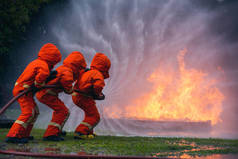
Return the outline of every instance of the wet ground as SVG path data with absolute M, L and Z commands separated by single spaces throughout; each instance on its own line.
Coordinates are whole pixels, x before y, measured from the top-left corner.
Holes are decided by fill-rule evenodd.
M 152 157 L 159 158 L 181 158 L 210 159 L 221 159 L 225 158 L 230 159 L 236 159 L 238 158 L 238 154 L 224 154 L 198 155 L 201 151 L 205 152 L 206 151 L 216 151 L 218 152 L 225 149 L 225 147 L 220 147 L 205 145 L 199 145 L 194 142 L 189 142 L 183 139 L 180 140 L 175 142 L 167 141 L 167 144 L 171 145 L 182 146 L 187 146 L 187 149 L 179 151 L 172 151 L 174 150 L 163 152 L 154 153 L 150 156 Z M 0 145 L 0 149 L 3 150 L 14 152 L 25 152 L 30 153 L 51 154 L 59 154 L 64 155 L 62 154 L 73 155 L 94 155 L 91 157 L 99 157 L 102 155 L 107 155 L 109 154 L 104 154 L 103 149 L 101 152 L 93 153 L 85 152 L 83 148 L 81 150 L 75 151 L 77 149 L 73 147 L 70 147 L 70 148 L 58 145 L 53 143 L 51 144 L 46 144 L 43 146 L 40 144 L 38 144 L 38 141 L 34 141 L 30 144 L 13 144 L 1 143 Z M 0 153 L 0 158 L 28 158 L 23 156 L 7 155 L 1 155 Z
M 183 146 L 190 146 L 193 148 L 180 151 L 172 152 L 163 152 L 157 153 L 152 156 L 156 157 L 161 156 L 165 156 L 169 158 L 190 158 L 203 159 L 201 158 L 208 159 L 221 159 L 226 158 L 230 159 L 236 158 L 236 159 L 238 158 L 238 154 L 218 154 L 206 155 L 198 156 L 200 155 L 195 155 L 196 152 L 203 151 L 216 151 L 223 150 L 226 148 L 212 146 L 206 145 L 198 145 L 194 142 L 191 142 L 191 143 L 183 139 L 178 142 L 168 143 L 174 145 L 172 144 Z
M 133 156 L 161 158 L 203 158 L 208 159 L 219 158 L 217 159 L 226 158 L 238 158 L 238 140 L 211 139 L 191 138 L 146 137 L 134 137 L 112 136 L 98 136 L 92 140 L 75 140 L 73 137 L 73 133 L 68 133 L 63 142 L 52 142 L 42 141 L 44 130 L 34 129 L 32 135 L 36 138 L 27 144 L 9 144 L 4 142 L 5 136 L 9 129 L 0 129 L 0 150 L 10 151 L 13 153 L 17 152 L 45 154 L 72 155 L 79 155 L 83 156 L 87 155 L 104 156 Z M 0 158 L 20 158 L 13 155 L 0 155 Z

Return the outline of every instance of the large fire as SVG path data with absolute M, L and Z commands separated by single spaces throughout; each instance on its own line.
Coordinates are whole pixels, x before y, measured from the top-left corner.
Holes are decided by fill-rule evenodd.
M 110 117 L 115 118 L 127 118 L 140 119 L 158 120 L 162 120 L 197 121 L 211 121 L 212 124 L 215 124 L 221 120 L 219 116 L 222 110 L 222 103 L 224 99 L 224 96 L 216 86 L 218 82 L 216 79 L 212 79 L 205 73 L 199 70 L 191 69 L 187 69 L 185 66 L 184 57 L 188 50 L 184 49 L 185 50 L 180 51 L 177 57 L 178 65 L 179 69 L 177 71 L 172 68 L 166 70 L 161 68 L 154 72 L 150 76 L 147 80 L 153 84 L 153 90 L 149 93 L 140 98 L 136 99 L 133 103 L 125 107 L 123 111 L 118 108 L 114 113 L 110 113 Z M 106 112 L 110 112 L 107 109 Z

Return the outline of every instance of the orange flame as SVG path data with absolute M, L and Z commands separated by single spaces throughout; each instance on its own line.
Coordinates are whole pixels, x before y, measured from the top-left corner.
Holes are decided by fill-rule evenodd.
M 143 96 L 143 97 L 135 100 L 133 104 L 127 106 L 123 112 L 117 108 L 116 113 L 110 113 L 110 117 L 117 118 L 121 117 L 130 118 L 140 119 L 159 120 L 171 120 L 194 121 L 211 121 L 212 124 L 215 124 L 221 120 L 219 116 L 222 110 L 222 103 L 224 99 L 224 96 L 216 86 L 217 80 L 208 78 L 208 74 L 201 71 L 193 69 L 186 69 L 184 59 L 185 54 L 188 52 L 185 48 L 184 50 L 180 51 L 177 57 L 179 67 L 179 71 L 175 71 L 172 69 L 164 69 L 160 68 L 152 74 L 147 80 L 154 85 L 152 92 Z M 106 112 L 110 112 L 107 109 Z

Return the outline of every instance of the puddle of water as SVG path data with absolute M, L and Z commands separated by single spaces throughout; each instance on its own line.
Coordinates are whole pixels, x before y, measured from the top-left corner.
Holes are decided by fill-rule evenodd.
M 215 154 L 204 156 L 193 156 L 186 154 L 184 154 L 180 156 L 168 156 L 165 158 L 170 158 L 177 159 L 175 158 L 180 159 L 236 159 L 238 158 L 238 154 Z
M 167 144 L 173 145 L 186 146 L 190 146 L 191 148 L 192 149 L 187 149 L 179 151 L 169 152 L 165 152 L 155 153 L 153 156 L 153 157 L 166 156 L 169 158 L 196 158 L 200 156 L 191 156 L 186 153 L 192 152 L 196 152 L 210 150 L 220 150 L 225 148 L 212 146 L 204 145 L 198 145 L 194 142 L 189 142 L 183 139 L 178 141 L 172 142 L 167 142 Z M 201 158 L 205 157 L 212 157 L 212 155 L 210 156 L 210 155 L 208 156 L 204 156 Z M 210 158 L 206 158 L 209 159 L 211 159 Z M 216 157 L 219 155 L 215 156 Z M 214 158 L 211 158 L 212 159 Z
M 57 154 L 61 153 L 61 149 L 59 148 L 45 147 L 47 148 L 44 148 L 45 153 L 53 153 Z
M 238 154 L 216 154 L 205 156 L 197 156 L 193 157 L 189 155 L 185 154 L 179 157 L 185 159 L 185 158 L 190 159 L 188 158 L 197 159 L 236 159 L 238 158 Z
M 198 145 L 194 142 L 190 142 L 186 140 L 183 139 L 172 142 L 170 141 L 166 141 L 167 144 L 177 146 L 175 145 L 184 146 L 189 146 L 184 148 L 187 148 L 179 151 L 171 151 L 155 153 L 151 156 L 156 157 L 161 157 L 161 156 L 169 158 L 185 158 L 206 159 L 221 159 L 225 158 L 230 159 L 236 159 L 238 158 L 238 154 L 214 154 L 205 156 L 201 156 L 195 155 L 195 154 L 199 154 L 199 151 L 219 150 L 226 149 L 223 147 L 217 147 L 209 145 Z M 86 155 L 90 155 L 86 153 L 85 153 L 83 149 L 78 149 L 78 152 L 72 152 L 66 148 L 58 147 L 54 144 L 49 144 L 49 145 L 45 147 L 37 146 L 32 147 L 25 145 L 20 144 L 13 148 L 11 144 L 0 144 L 0 148 L 4 150 L 6 150 L 14 152 L 28 152 L 35 153 L 56 154 L 63 154 L 70 153 L 68 154 Z M 98 155 L 102 155 L 106 154 L 102 151 L 98 151 L 98 152 L 92 154 Z M 193 156 L 189 155 L 190 152 L 195 152 Z
M 5 145 L 0 145 L 0 149 L 12 152 L 25 152 L 34 153 L 51 154 L 69 154 L 86 155 L 90 155 L 85 152 L 81 150 L 80 150 L 77 152 L 72 152 L 68 149 L 66 148 L 58 147 L 55 145 L 51 144 L 46 147 L 45 147 L 34 145 L 34 147 L 30 147 L 29 145 L 18 145 L 4 144 Z

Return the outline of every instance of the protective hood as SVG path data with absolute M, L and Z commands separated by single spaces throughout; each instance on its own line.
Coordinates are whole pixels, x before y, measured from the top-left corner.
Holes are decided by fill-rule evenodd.
M 61 57 L 62 57 L 60 52 L 58 48 L 53 44 L 49 43 L 48 43 L 44 45 L 43 46 L 40 50 L 38 54 L 38 58 L 47 62 L 50 66 L 51 67 L 55 65 L 56 64 L 61 61 Z
M 109 78 L 109 71 L 111 64 L 111 63 L 108 57 L 102 53 L 96 53 L 92 61 L 90 68 L 92 69 L 96 69 L 100 71 L 103 75 L 105 79 L 108 78 Z
M 77 71 L 77 73 L 81 70 L 86 68 L 86 62 L 84 57 L 83 54 L 77 51 L 75 51 L 73 52 L 67 56 L 65 60 L 63 61 L 63 65 L 64 65 L 71 68 L 75 74 Z

